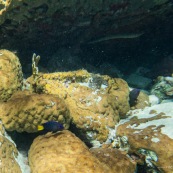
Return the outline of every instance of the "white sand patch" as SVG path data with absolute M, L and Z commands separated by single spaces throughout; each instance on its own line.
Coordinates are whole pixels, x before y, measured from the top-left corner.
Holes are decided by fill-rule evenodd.
M 161 133 L 166 135 L 170 138 L 173 139 L 173 102 L 168 102 L 170 103 L 165 103 L 157 105 L 155 105 L 151 107 L 147 107 L 143 110 L 136 110 L 132 111 L 132 116 L 130 116 L 124 121 L 120 122 L 120 124 L 122 124 L 128 121 L 130 121 L 130 119 L 136 116 L 137 116 L 138 119 L 142 119 L 144 118 L 148 119 L 152 117 L 156 116 L 160 113 L 163 113 L 166 114 L 162 116 L 168 116 L 170 117 L 165 118 L 164 117 L 156 120 L 149 120 L 148 122 L 142 123 L 138 125 L 137 124 L 129 125 L 128 124 L 127 128 L 137 129 L 139 130 L 144 129 L 150 126 L 154 126 L 158 127 L 159 126 L 164 126 L 162 127 L 161 128 Z M 152 110 L 152 115 L 151 113 Z M 156 139 L 155 140 L 156 142 Z

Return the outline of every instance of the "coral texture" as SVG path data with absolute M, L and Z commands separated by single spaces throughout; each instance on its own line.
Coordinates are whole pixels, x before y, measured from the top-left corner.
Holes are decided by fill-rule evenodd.
M 173 103 L 171 102 L 169 103 L 165 103 L 146 108 L 142 111 L 143 110 L 136 110 L 131 112 L 132 116 L 124 122 L 120 122 L 120 124 L 117 129 L 117 136 L 127 136 L 129 144 L 130 144 L 130 148 L 129 152 L 132 153 L 138 153 L 138 155 L 141 149 L 145 150 L 149 150 L 148 154 L 149 153 L 155 153 L 155 155 L 151 154 L 150 155 L 146 155 L 145 158 L 151 168 L 155 168 L 155 167 L 162 172 L 169 173 L 173 172 L 173 166 L 172 168 L 173 162 L 173 135 L 172 131 L 173 117 L 173 108 L 172 110 Z M 146 151 L 144 152 L 147 153 Z M 149 157 L 151 158 L 146 158 Z
M 155 86 L 154 84 L 151 90 L 151 92 L 152 94 L 157 96 L 160 100 L 161 101 L 165 99 L 171 99 L 173 96 L 173 77 L 167 76 L 168 77 L 159 76 L 156 81 Z
M 5 101 L 9 98 L 10 98 L 12 94 L 16 91 L 21 89 L 22 85 L 23 76 L 21 68 L 21 65 L 18 58 L 14 53 L 7 50 L 0 50 L 0 99 L 1 101 Z
M 82 141 L 69 131 L 66 131 L 68 130 L 53 134 L 47 134 L 43 136 L 40 136 L 36 138 L 31 146 L 29 153 L 29 163 L 31 168 L 31 172 L 34 173 L 45 173 L 49 172 L 54 173 L 68 173 L 72 172 L 79 173 L 89 173 L 87 172 L 94 173 L 108 173 L 106 172 L 113 173 L 111 169 L 102 162 L 99 161 L 96 157 L 92 155 L 87 147 Z
M 70 119 L 69 111 L 66 106 L 66 105 L 63 100 L 58 97 L 54 95 L 40 94 L 36 94 L 30 93 L 26 91 L 19 91 L 21 92 L 16 92 L 7 102 L 3 103 L 0 104 L 0 117 L 6 129 L 10 131 L 17 130 L 15 131 L 21 132 L 25 131 L 26 132 L 36 132 L 37 130 L 37 126 L 48 121 L 52 120 L 57 121 L 63 124 L 66 130 L 69 127 Z
M 16 158 L 18 154 L 18 152 L 15 145 L 5 137 L 5 130 L 4 132 L 3 127 L 1 123 L 0 125 L 0 129 L 1 133 L 0 138 L 0 172 L 3 173 L 21 173 L 21 170 L 17 162 L 16 163 Z
M 46 74 L 41 74 L 35 82 L 31 76 L 28 81 L 33 87 L 36 92 L 51 94 L 55 94 L 64 99 L 69 108 L 73 123 L 79 128 L 86 132 L 91 132 L 90 138 L 96 138 L 101 141 L 106 140 L 109 132 L 108 127 L 113 128 L 120 118 L 124 116 L 129 109 L 129 105 L 128 101 L 129 91 L 127 83 L 123 80 L 118 78 L 111 78 L 107 76 L 102 76 L 94 74 L 89 73 L 84 70 L 78 70 L 80 71 L 66 72 Z
M 141 90 L 138 97 L 137 96 L 136 104 L 132 107 L 130 108 L 133 109 L 143 109 L 148 106 L 150 106 L 149 100 L 149 96 L 143 92 Z
M 109 148 L 93 148 L 89 150 L 102 162 L 109 166 L 114 173 L 134 173 L 136 169 L 136 163 L 127 157 L 126 154 L 121 151 L 117 149 Z

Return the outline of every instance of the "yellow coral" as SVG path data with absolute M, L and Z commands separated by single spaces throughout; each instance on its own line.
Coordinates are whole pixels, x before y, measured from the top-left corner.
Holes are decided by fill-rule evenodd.
M 39 78 L 33 82 L 33 76 L 27 79 L 31 86 L 31 91 L 34 85 L 36 93 L 37 92 L 49 94 L 54 94 L 65 100 L 65 102 L 69 108 L 73 123 L 79 128 L 85 131 L 93 131 L 97 135 L 93 135 L 93 138 L 96 138 L 102 141 L 106 140 L 109 133 L 108 127 L 114 128 L 115 124 L 119 121 L 119 118 L 124 116 L 129 109 L 128 97 L 129 93 L 128 85 L 124 80 L 116 78 L 111 78 L 108 76 L 103 76 L 89 73 L 85 70 L 77 70 L 79 71 L 68 72 L 64 72 L 44 74 L 39 74 Z
M 0 99 L 1 101 L 5 101 L 9 99 L 13 93 L 17 91 L 17 90 L 21 90 L 23 77 L 21 65 L 18 58 L 14 53 L 7 50 L 0 50 Z
M 29 132 L 36 132 L 37 130 L 37 126 L 48 121 L 57 121 L 63 124 L 66 130 L 67 129 L 71 120 L 68 108 L 67 109 L 66 105 L 63 100 L 58 97 L 54 95 L 40 94 L 35 94 L 24 91 L 22 91 L 14 94 L 7 102 L 3 103 L 0 104 L 0 117 L 6 129 L 10 131 L 17 130 L 15 131 L 22 132 L 24 131 Z

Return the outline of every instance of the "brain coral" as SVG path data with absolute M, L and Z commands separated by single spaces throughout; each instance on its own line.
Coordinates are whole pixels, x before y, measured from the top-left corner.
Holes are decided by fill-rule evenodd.
M 116 78 L 111 78 L 108 76 L 103 76 L 95 74 L 91 74 L 84 70 L 77 70 L 79 71 L 65 72 L 54 73 L 44 74 L 40 74 L 36 82 L 34 82 L 32 77 L 28 78 L 27 81 L 32 84 L 30 85 L 35 87 L 34 90 L 38 92 L 50 94 L 57 94 L 59 97 L 64 99 L 69 108 L 73 123 L 84 132 L 85 132 L 93 139 L 97 138 L 99 141 L 103 141 L 107 139 L 109 132 L 109 128 L 114 128 L 115 124 L 119 121 L 119 118 L 124 116 L 129 109 L 128 96 L 129 98 L 129 91 L 127 83 L 124 80 Z
M 0 100 L 5 101 L 9 98 L 10 98 L 13 93 L 18 90 L 21 89 L 22 85 L 23 76 L 22 72 L 21 65 L 17 56 L 13 53 L 7 50 L 0 50 Z
M 54 95 L 40 94 L 35 94 L 24 91 L 19 91 L 14 94 L 7 102 L 4 102 L 0 104 L 0 117 L 3 123 L 5 128 L 10 131 L 17 130 L 15 131 L 22 132 L 24 131 L 29 132 L 35 132 L 37 131 L 37 127 L 38 125 L 46 122 L 52 120 L 57 121 L 63 124 L 66 130 L 69 127 L 70 119 L 69 111 L 66 106 L 66 105 L 63 100 L 58 97 Z
M 101 162 L 93 155 L 92 155 L 87 147 L 82 141 L 69 131 L 66 130 L 61 132 L 53 134 L 47 134 L 43 136 L 40 136 L 36 138 L 31 146 L 29 153 L 29 163 L 31 168 L 31 172 L 34 173 L 49 173 L 47 172 L 56 173 L 73 173 L 71 172 L 78 173 L 113 173 L 108 166 Z

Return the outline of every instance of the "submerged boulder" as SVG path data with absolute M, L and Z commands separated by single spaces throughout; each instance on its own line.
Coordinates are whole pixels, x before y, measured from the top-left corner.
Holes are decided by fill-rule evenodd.
M 132 111 L 127 119 L 120 121 L 120 125 L 117 128 L 117 136 L 126 136 L 130 147 L 128 153 L 131 155 L 143 155 L 147 166 L 154 171 L 169 173 L 173 171 L 173 166 L 172 168 L 173 162 L 173 135 L 172 131 L 173 117 L 173 102 L 168 102 L 170 103 L 165 103 L 152 106 L 153 107 L 148 107 L 143 110 L 136 110 Z
M 13 52 L 3 49 L 4 50 L 0 50 L 0 101 L 7 101 L 11 96 L 11 95 L 17 91 L 22 89 L 22 85 L 23 77 L 22 68 L 18 58 Z
M 19 161 L 19 154 L 15 144 L 14 143 L 7 135 L 2 124 L 2 122 L 0 122 L 0 134 L 1 132 L 0 139 L 0 172 L 3 173 L 14 173 L 12 172 L 18 173 L 22 173 L 22 171 L 20 165 L 23 161 Z
M 110 172 L 108 173 L 113 173 L 113 171 L 105 163 L 100 161 L 93 155 L 92 154 L 87 147 L 82 141 L 69 131 L 64 131 L 54 134 L 48 134 L 41 136 L 38 137 L 34 140 L 29 152 L 29 164 L 31 168 L 31 172 L 34 173 L 45 173 L 49 172 L 54 173 L 60 172 L 67 173 L 72 172 L 79 173 L 83 172 L 84 173 L 105 173 Z
M 64 128 L 67 129 L 71 120 L 68 108 L 67 107 L 63 100 L 58 97 L 54 95 L 40 94 L 31 93 L 26 91 L 22 91 L 15 93 L 8 101 L 0 104 L 0 119 L 1 119 L 6 130 L 12 131 L 16 130 L 18 132 L 29 132 L 29 133 L 38 131 L 37 127 L 42 124 L 48 121 L 58 121 L 58 122 L 63 124 Z
M 38 74 L 37 79 L 34 79 L 33 76 L 27 79 L 28 83 L 31 85 L 30 89 L 40 93 L 52 94 L 57 95 L 64 100 L 70 110 L 70 114 L 72 118 L 72 122 L 75 126 L 83 131 L 91 140 L 96 138 L 100 141 L 104 141 L 107 139 L 109 132 L 109 128 L 114 128 L 115 124 L 117 124 L 120 118 L 123 118 L 130 108 L 128 100 L 129 100 L 129 89 L 127 83 L 123 80 L 119 78 L 111 78 L 108 76 L 104 76 L 96 74 L 89 73 L 84 70 L 77 70 L 79 71 L 53 73 L 45 74 Z

